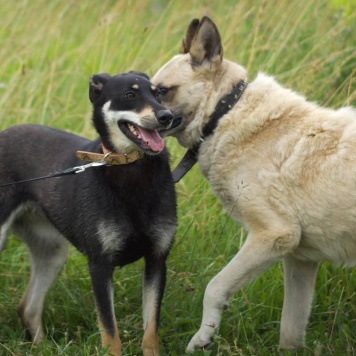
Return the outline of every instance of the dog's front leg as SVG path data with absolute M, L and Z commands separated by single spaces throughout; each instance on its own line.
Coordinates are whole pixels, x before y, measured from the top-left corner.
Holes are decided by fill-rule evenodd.
M 199 330 L 190 341 L 187 347 L 187 353 L 192 352 L 196 350 L 208 348 L 212 344 L 213 338 L 220 324 L 222 311 L 228 304 L 228 300 L 230 296 L 267 269 L 295 247 L 300 238 L 297 232 L 291 231 L 289 232 L 267 231 L 249 235 L 244 245 L 237 254 L 222 271 L 219 272 L 209 283 L 205 291 L 203 305 L 203 316 L 201 326 Z
M 166 277 L 166 268 L 165 257 L 158 257 L 150 255 L 145 257 L 145 270 L 143 284 L 143 309 L 144 333 L 142 345 L 143 353 L 146 356 L 155 356 L 159 355 L 159 347 L 158 330 L 161 304 L 164 292 Z
M 318 263 L 302 261 L 298 260 L 292 256 L 289 255 L 284 258 L 284 279 L 285 283 L 284 292 L 284 299 L 281 323 L 280 338 L 280 348 L 295 348 L 304 344 L 304 340 L 305 330 L 309 317 L 311 305 L 318 267 Z
M 91 276 L 96 307 L 98 319 L 98 323 L 101 334 L 102 346 L 104 347 L 109 346 L 109 354 L 117 356 L 121 355 L 121 343 L 119 335 L 114 311 L 113 300 L 113 290 L 112 283 L 113 267 L 109 264 L 99 264 L 89 263 L 90 274 Z

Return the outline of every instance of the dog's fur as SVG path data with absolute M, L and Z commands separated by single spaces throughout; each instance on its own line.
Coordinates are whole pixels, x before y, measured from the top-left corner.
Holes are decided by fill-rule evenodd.
M 134 72 L 111 77 L 107 73 L 91 77 L 89 95 L 93 105 L 93 123 L 101 137 L 93 141 L 51 128 L 33 125 L 21 125 L 12 127 L 0 133 L 0 184 L 38 177 L 70 167 L 84 165 L 75 156 L 77 150 L 103 153 L 102 146 L 114 153 L 128 153 L 134 150 L 145 151 L 143 159 L 126 165 L 104 166 L 88 169 L 83 173 L 72 176 L 38 181 L 0 188 L 0 246 L 4 246 L 8 230 L 11 226 L 28 246 L 31 254 L 32 266 L 31 279 L 18 307 L 18 313 L 35 343 L 40 342 L 44 335 L 41 319 L 44 297 L 68 256 L 68 241 L 87 256 L 103 346 L 109 346 L 110 354 L 121 355 L 121 344 L 114 314 L 112 282 L 114 266 L 123 266 L 144 257 L 145 261 L 143 301 L 144 336 L 142 346 L 145 355 L 158 355 L 158 327 L 160 307 L 165 285 L 166 261 L 176 230 L 176 197 L 163 140 L 156 131 L 171 125 L 172 114 L 159 103 L 159 93 L 145 75 Z
M 188 351 L 204 348 L 212 342 L 212 338 L 219 325 L 222 311 L 230 296 L 276 262 L 283 259 L 284 265 L 285 292 L 280 335 L 280 346 L 291 348 L 303 345 L 306 324 L 309 316 L 315 280 L 319 262 L 328 260 L 340 265 L 356 265 L 356 111 L 351 108 L 331 110 L 306 101 L 304 97 L 282 87 L 272 78 L 261 73 L 249 85 L 236 105 L 221 118 L 215 131 L 201 144 L 198 154 L 198 162 L 201 170 L 228 213 L 248 231 L 247 240 L 241 249 L 220 273 L 211 280 L 205 291 L 202 323 L 200 329 L 188 344 Z M 190 148 L 198 142 L 202 131 L 219 100 L 227 94 L 235 84 L 247 77 L 245 69 L 236 63 L 224 59 L 219 32 L 214 23 L 205 16 L 201 21 L 193 20 L 183 41 L 183 53 L 175 56 L 153 75 L 152 82 L 163 92 L 162 103 L 170 109 L 175 117 L 172 128 L 165 133 L 175 136 L 183 146 Z

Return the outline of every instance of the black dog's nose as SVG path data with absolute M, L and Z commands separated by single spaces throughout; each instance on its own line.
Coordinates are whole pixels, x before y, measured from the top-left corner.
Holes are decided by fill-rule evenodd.
M 157 120 L 163 125 L 167 126 L 171 124 L 173 120 L 173 115 L 170 110 L 159 110 L 157 114 Z

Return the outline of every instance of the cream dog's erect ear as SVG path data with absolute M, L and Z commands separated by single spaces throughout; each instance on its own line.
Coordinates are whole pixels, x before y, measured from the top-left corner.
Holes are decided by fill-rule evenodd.
M 212 69 L 220 65 L 223 57 L 223 51 L 220 34 L 215 24 L 210 18 L 205 16 L 200 22 L 197 20 L 193 20 L 189 27 L 185 41 L 184 47 L 188 50 L 192 58 L 192 66 L 201 66 L 204 62 L 209 63 Z
M 182 41 L 182 45 L 181 52 L 183 54 L 189 53 L 192 41 L 195 35 L 200 23 L 199 19 L 193 19 L 189 26 L 185 37 Z

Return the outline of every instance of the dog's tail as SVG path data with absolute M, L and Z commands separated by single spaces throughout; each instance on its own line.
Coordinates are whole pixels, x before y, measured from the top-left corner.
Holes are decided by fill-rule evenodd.
M 2 227 L 0 227 L 0 253 L 1 253 L 6 243 L 7 239 L 7 231 Z
M 23 208 L 23 206 L 20 206 L 20 207 L 16 209 L 3 221 L 1 221 L 0 226 L 0 253 L 1 253 L 6 243 L 8 235 L 9 230 L 10 230 L 12 225 L 16 218 Z
M 5 224 L 1 225 L 0 226 L 0 253 L 1 253 L 6 243 L 8 234 L 9 226 L 5 221 Z

